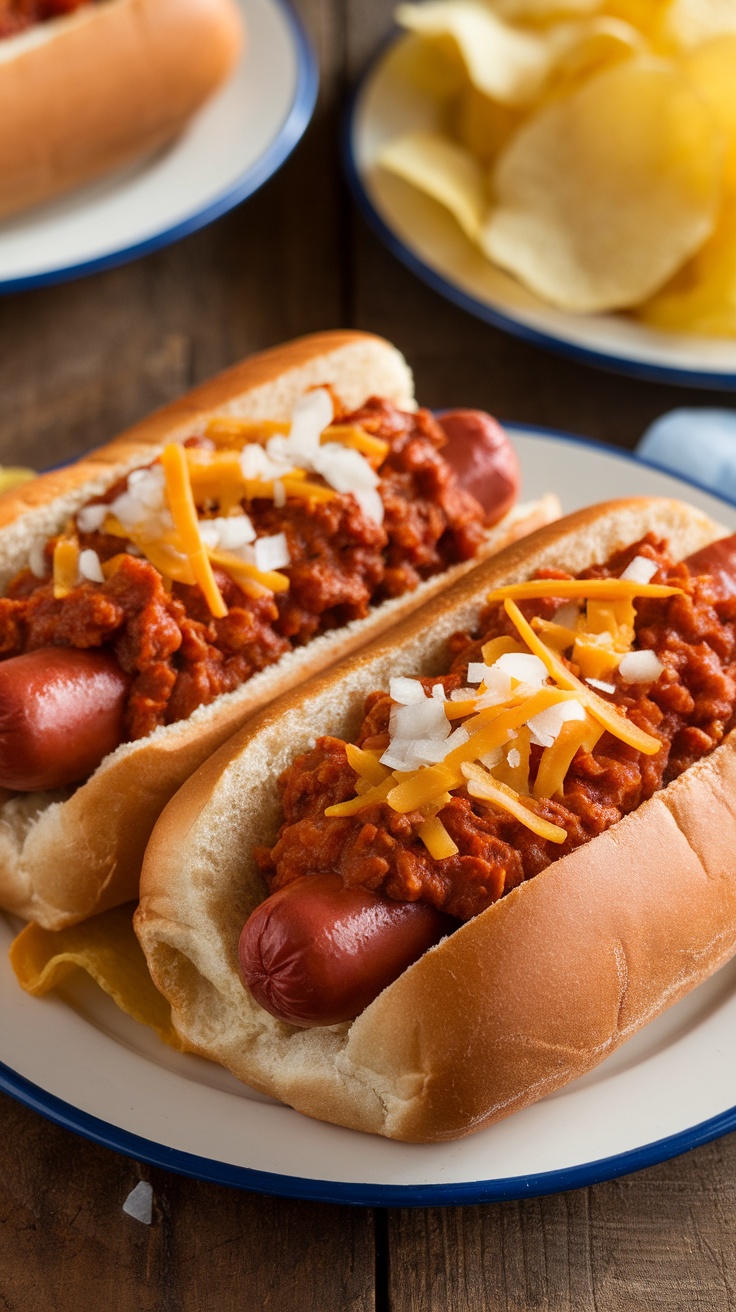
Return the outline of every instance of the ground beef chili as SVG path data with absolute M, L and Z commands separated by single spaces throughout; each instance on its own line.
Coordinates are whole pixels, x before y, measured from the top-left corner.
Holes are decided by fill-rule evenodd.
M 26 568 L 9 585 L 6 598 L 0 598 L 0 656 L 9 657 L 48 645 L 88 648 L 109 645 L 132 682 L 125 720 L 129 739 L 144 737 L 158 726 L 188 717 L 194 709 L 233 689 L 310 637 L 367 615 L 370 606 L 415 588 L 422 580 L 456 562 L 473 557 L 484 537 L 483 511 L 473 497 L 461 489 L 439 450 L 446 439 L 428 411 L 405 414 L 386 402 L 374 398 L 339 422 L 357 425 L 387 443 L 390 449 L 381 467 L 379 489 L 386 510 L 383 525 L 364 515 L 353 495 L 337 495 L 325 502 L 288 501 L 280 510 L 266 499 L 244 503 L 258 536 L 285 532 L 290 556 L 288 592 L 251 598 L 224 571 L 213 570 L 229 612 L 222 620 L 213 618 L 199 588 L 176 583 L 168 593 L 159 572 L 145 560 L 121 551 L 121 539 L 100 532 L 78 533 L 80 548 L 93 548 L 102 563 L 117 557 L 116 568 L 104 583 L 82 582 L 61 599 L 55 598 L 51 577 L 40 579 Z M 127 486 L 124 479 L 95 501 L 113 501 Z M 45 557 L 50 575 L 55 539 L 46 544 Z M 205 438 L 193 438 L 189 445 L 214 445 Z
M 93 0 L 0 0 L 0 39 L 14 35 L 34 25 L 72 12 L 95 1 Z
M 655 684 L 623 684 L 618 676 L 610 676 L 616 690 L 609 698 L 638 726 L 661 741 L 662 750 L 647 757 L 605 731 L 592 751 L 578 750 L 566 777 L 563 800 L 538 800 L 537 812 L 568 832 L 562 845 L 538 837 L 514 818 L 459 790 L 438 815 L 459 850 L 456 856 L 434 861 L 417 836 L 420 813 L 396 814 L 387 803 L 376 804 L 354 817 L 324 817 L 325 808 L 355 796 L 356 774 L 348 763 L 344 743 L 331 737 L 318 740 L 314 749 L 296 760 L 279 780 L 285 820 L 273 849 L 260 849 L 256 856 L 273 892 L 305 874 L 337 870 L 347 885 L 364 885 L 395 900 L 423 900 L 463 921 L 475 916 L 517 884 L 536 875 L 554 860 L 601 833 L 715 747 L 734 724 L 736 705 L 736 597 L 720 601 L 708 577 L 691 578 L 687 567 L 669 560 L 664 543 L 649 535 L 583 577 L 618 577 L 636 555 L 655 560 L 659 569 L 652 581 L 682 587 L 683 594 L 664 599 L 638 599 L 635 646 L 653 650 L 666 669 Z M 457 634 L 451 642 L 452 672 L 443 678 L 422 680 L 426 692 L 439 681 L 448 693 L 465 685 L 468 661 L 481 660 L 481 645 L 499 634 L 517 635 L 503 609 L 495 604 L 482 615 L 478 635 Z M 391 699 L 384 692 L 369 695 L 357 745 L 370 748 L 386 747 Z M 525 615 L 550 618 L 561 602 L 552 598 L 520 604 Z M 531 747 L 530 781 L 535 777 L 542 749 Z M 540 577 L 570 578 L 560 572 L 542 570 Z

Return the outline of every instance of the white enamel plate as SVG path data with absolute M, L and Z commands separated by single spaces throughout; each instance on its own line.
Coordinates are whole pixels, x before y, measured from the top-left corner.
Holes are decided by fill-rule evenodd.
M 173 144 L 149 159 L 56 202 L 0 223 L 0 293 L 64 280 L 115 266 L 169 244 L 210 223 L 254 193 L 283 163 L 303 134 L 314 107 L 318 83 L 317 65 L 309 41 L 287 0 L 240 0 L 248 33 L 245 52 L 230 81 L 208 103 Z
M 346 123 L 343 155 L 348 180 L 362 213 L 392 252 L 431 287 L 472 314 L 515 335 L 568 356 L 641 376 L 693 386 L 736 388 L 736 340 L 661 332 L 621 315 L 576 315 L 548 307 L 519 283 L 484 259 L 442 206 L 401 179 L 379 168 L 375 163 L 384 144 L 406 132 L 440 130 L 438 106 L 429 94 L 407 81 L 402 69 L 402 54 L 409 37 L 401 36 L 387 47 L 370 66 L 358 87 Z
M 246 1088 L 218 1066 L 169 1050 L 151 1033 L 122 1014 L 87 979 L 79 979 L 61 995 L 36 1000 L 20 991 L 7 961 L 7 949 L 19 925 L 0 915 L 0 1088 L 51 1119 L 95 1141 L 133 1156 L 192 1176 L 264 1192 L 333 1201 L 394 1206 L 487 1201 L 557 1191 L 613 1177 L 685 1151 L 736 1126 L 736 961 L 648 1026 L 589 1075 L 492 1128 L 457 1143 L 423 1146 L 399 1144 L 313 1121 Z M 728 528 L 736 531 L 736 507 L 627 457 L 575 438 L 518 428 L 511 431 L 522 462 L 525 498 L 556 488 L 569 511 L 605 497 L 636 494 L 681 496 L 706 510 Z

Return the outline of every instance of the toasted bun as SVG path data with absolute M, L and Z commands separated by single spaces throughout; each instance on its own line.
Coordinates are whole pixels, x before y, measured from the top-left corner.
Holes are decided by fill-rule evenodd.
M 0 215 L 8 215 L 51 198 L 128 163 L 170 141 L 231 70 L 242 44 L 242 19 L 235 0 L 101 0 L 66 17 L 38 24 L 16 36 L 0 40 L 0 122 L 4 125 L 0 140 Z
M 736 884 L 732 876 L 736 825 L 736 741 L 734 737 L 603 835 L 556 862 L 429 951 L 351 1023 L 301 1031 L 272 1018 L 257 1005 L 238 980 L 237 949 L 241 926 L 266 891 L 251 856 L 255 844 L 272 843 L 280 821 L 276 776 L 321 733 L 350 739 L 360 724 L 364 696 L 396 675 L 446 671 L 445 640 L 457 628 L 472 628 L 490 587 L 522 580 L 544 565 L 578 572 L 651 530 L 668 539 L 674 556 L 683 558 L 726 532 L 699 512 L 676 501 L 643 499 L 613 502 L 569 516 L 501 553 L 380 641 L 259 716 L 199 770 L 172 801 L 156 826 L 146 855 L 136 927 L 155 983 L 172 1004 L 175 1027 L 191 1050 L 220 1062 L 247 1083 L 317 1118 L 407 1141 L 434 1141 L 463 1136 L 521 1107 L 591 1068 L 630 1034 L 723 964 L 736 948 Z
M 112 753 L 82 787 L 53 794 L 0 794 L 0 906 L 55 930 L 137 897 L 140 866 L 151 829 L 166 802 L 196 768 L 259 708 L 374 637 L 474 566 L 471 560 L 436 576 L 411 593 L 377 606 L 366 618 L 330 632 L 289 653 L 237 689 L 196 710 L 189 719 L 156 729 L 149 737 L 125 744 Z M 197 433 L 213 414 L 257 418 L 287 419 L 298 396 L 311 385 L 330 382 L 346 409 L 356 408 L 371 394 L 383 396 L 406 408 L 414 408 L 412 377 L 400 352 L 380 338 L 356 332 L 334 332 L 314 335 L 254 356 L 199 388 L 76 464 L 43 476 L 0 497 L 0 589 L 26 564 L 34 541 L 54 535 L 81 504 L 98 495 L 129 469 L 153 459 L 167 442 Z M 487 554 L 558 514 L 557 500 L 552 498 L 514 510 L 488 533 L 483 555 Z

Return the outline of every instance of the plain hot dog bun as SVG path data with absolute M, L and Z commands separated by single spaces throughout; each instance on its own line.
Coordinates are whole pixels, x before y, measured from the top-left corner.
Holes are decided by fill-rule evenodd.
M 238 941 L 242 925 L 267 891 L 251 857 L 255 844 L 272 844 L 281 819 L 276 777 L 323 733 L 353 740 L 368 692 L 387 687 L 392 675 L 434 675 L 447 670 L 446 639 L 457 629 L 473 629 L 490 587 L 522 581 L 546 565 L 577 573 L 651 530 L 667 539 L 674 558 L 684 558 L 726 533 L 703 514 L 677 501 L 642 499 L 608 503 L 567 517 L 510 547 L 365 651 L 266 711 L 205 764 L 172 801 L 156 826 L 146 856 L 135 923 L 154 981 L 172 1005 L 174 1025 L 188 1047 L 226 1066 L 243 1081 L 319 1119 L 407 1141 L 434 1141 L 463 1136 L 537 1099 L 593 1067 L 629 1035 L 722 965 L 736 949 L 736 753 L 733 733 L 719 748 L 604 834 L 555 862 L 424 954 L 353 1021 L 326 1028 L 298 1029 L 271 1017 L 250 997 L 238 978 Z
M 286 655 L 233 692 L 197 709 L 188 719 L 156 729 L 149 737 L 122 745 L 76 791 L 15 794 L 0 790 L 0 907 L 55 930 L 137 897 L 140 864 L 148 837 L 161 809 L 187 777 L 259 708 L 380 633 L 478 563 L 476 558 L 436 575 L 411 592 L 378 606 L 365 618 L 317 638 Z M 355 409 L 373 394 L 414 409 L 412 376 L 402 355 L 385 340 L 367 334 L 340 331 L 313 335 L 253 356 L 135 426 L 116 440 L 73 465 L 42 476 L 0 497 L 0 593 L 27 562 L 34 541 L 55 535 L 82 504 L 103 492 L 126 472 L 155 458 L 166 443 L 198 433 L 213 415 L 288 420 L 297 399 L 311 386 L 330 383 L 346 409 Z M 517 507 L 488 533 L 482 554 L 488 554 L 559 513 L 555 497 Z
M 233 68 L 242 44 L 242 19 L 235 0 L 99 0 L 67 16 L 46 21 L 0 41 L 0 212 L 2 217 L 40 203 L 142 157 L 172 139 Z

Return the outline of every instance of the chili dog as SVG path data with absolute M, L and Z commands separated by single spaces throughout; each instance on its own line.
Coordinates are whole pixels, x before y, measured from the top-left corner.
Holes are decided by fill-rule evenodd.
M 643 499 L 596 506 L 531 535 L 461 581 L 448 599 L 431 603 L 381 641 L 260 716 L 205 764 L 165 809 L 148 846 L 135 925 L 155 983 L 171 1004 L 176 1031 L 192 1050 L 222 1063 L 246 1082 L 317 1118 L 405 1140 L 442 1140 L 469 1133 L 531 1102 L 592 1067 L 642 1025 L 726 962 L 736 949 L 734 754 L 736 610 L 723 576 L 730 577 L 735 540 L 697 511 L 678 502 Z M 386 699 L 369 698 L 367 735 L 351 757 L 364 697 L 399 676 L 402 685 L 420 676 L 426 702 L 441 684 L 457 722 L 468 718 L 466 684 L 497 651 L 518 655 L 506 624 L 550 674 L 531 690 L 535 708 L 559 707 L 574 736 L 533 741 L 527 689 L 499 704 L 489 701 L 469 735 L 444 758 L 445 776 L 434 775 L 434 818 L 461 844 L 453 813 L 489 832 L 484 879 L 453 888 L 444 857 L 412 864 L 407 877 L 427 906 L 466 920 L 404 968 L 387 988 L 357 951 L 328 948 L 335 923 L 336 877 L 359 893 L 400 901 L 401 852 L 382 890 L 371 831 L 352 844 L 351 815 L 363 815 L 363 828 L 380 831 L 379 806 L 367 792 L 381 787 L 354 769 L 398 751 L 395 732 L 386 747 Z M 418 798 L 432 795 L 420 773 L 432 764 L 385 777 L 381 808 L 396 807 L 394 837 L 413 827 L 412 843 L 400 850 L 420 856 Z M 249 987 L 262 926 L 279 919 L 269 980 L 256 999 Z M 559 656 L 540 635 L 564 645 L 571 618 L 560 613 L 583 588 L 573 635 L 577 659 Z M 331 1023 L 352 991 L 375 997 L 351 1022 Z M 605 606 L 619 606 L 616 631 L 596 644 L 596 627 Z M 518 793 L 506 780 L 527 751 L 528 793 Z M 320 744 L 339 741 L 352 768 L 336 770 Z M 460 630 L 466 637 L 452 646 L 460 666 L 448 676 L 447 641 Z M 498 759 L 489 745 L 498 735 L 520 759 Z M 373 945 L 388 976 L 389 937 L 379 934 Z M 329 1004 L 313 1006 L 324 970 L 330 973 Z M 603 659 L 613 660 L 613 684 L 589 672 Z M 314 942 L 305 951 L 295 927 L 307 919 Z M 342 830 L 337 848 L 327 842 L 328 824 Z M 299 916 L 275 913 L 298 898 Z M 639 598 L 634 630 L 628 613 L 634 594 Z M 285 769 L 283 811 L 275 783 Z M 564 766 L 562 793 L 549 781 Z M 277 891 L 266 897 L 262 869 Z M 495 589 L 494 611 L 479 617 Z M 447 802 L 438 788 L 459 789 Z M 361 910 L 351 936 L 360 941 Z
M 258 708 L 401 617 L 504 543 L 555 514 L 553 500 L 504 512 L 506 492 L 483 507 L 462 488 L 443 452 L 453 450 L 429 412 L 415 410 L 408 366 L 390 344 L 361 333 L 331 333 L 308 338 L 252 358 L 74 466 L 42 477 L 0 498 L 0 696 L 0 714 L 12 733 L 0 750 L 1 786 L 13 792 L 0 802 L 0 905 L 49 928 L 59 928 L 136 897 L 142 853 L 154 821 L 173 792 L 196 767 Z M 124 687 L 122 715 L 89 656 L 95 651 L 114 663 L 117 693 Z M 39 650 L 51 648 L 43 697 L 26 707 L 38 685 Z M 57 723 L 47 728 L 42 714 L 57 688 Z
M 46 201 L 134 161 L 170 142 L 231 71 L 243 43 L 242 18 L 235 0 L 2 0 L 0 7 L 0 120 L 6 126 L 0 141 L 0 217 Z
M 439 913 L 424 900 L 398 902 L 359 886 L 348 886 L 339 875 L 313 874 L 292 880 L 267 897 L 250 916 L 241 935 L 239 950 L 241 979 L 257 1001 L 276 1018 L 298 1025 L 327 1025 L 354 1018 L 411 964 L 461 923 Z M 682 562 L 693 577 L 708 576 L 714 597 L 722 601 L 736 595 L 736 533 L 702 548 Z M 410 958 L 405 943 L 393 929 L 391 913 L 401 908 L 406 930 L 416 919 L 416 941 Z M 347 933 L 343 929 L 345 899 L 350 898 L 350 927 Z M 428 912 L 434 910 L 438 920 L 421 932 Z M 488 905 L 497 899 L 489 893 Z M 370 952 L 363 944 L 370 939 Z

